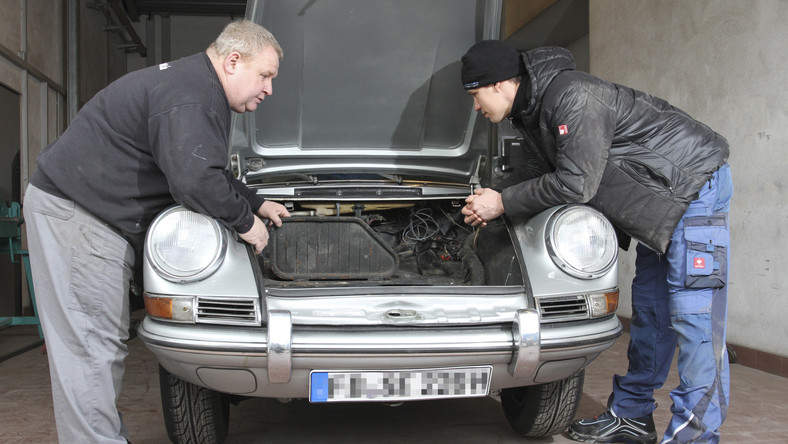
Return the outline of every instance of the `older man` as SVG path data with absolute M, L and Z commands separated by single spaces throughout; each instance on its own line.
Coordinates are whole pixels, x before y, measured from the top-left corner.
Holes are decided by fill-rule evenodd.
M 129 325 L 129 284 L 134 264 L 139 261 L 144 234 L 155 215 L 175 202 L 224 222 L 259 253 L 268 242 L 268 231 L 261 217 L 281 226 L 281 217 L 290 216 L 282 205 L 261 198 L 226 171 L 232 110 L 238 113 L 253 111 L 272 91 L 272 80 L 277 76 L 282 50 L 275 38 L 264 28 L 247 20 L 229 24 L 207 50 L 201 53 L 127 74 L 98 93 L 83 107 L 65 132 L 39 155 L 37 169 L 26 192 L 24 210 L 27 225 L 32 272 L 49 360 L 56 422 L 60 442 L 126 442 L 128 436 L 116 405 L 123 377 Z

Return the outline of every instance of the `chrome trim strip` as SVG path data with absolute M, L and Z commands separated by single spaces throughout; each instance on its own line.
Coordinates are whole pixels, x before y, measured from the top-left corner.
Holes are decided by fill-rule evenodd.
M 274 383 L 286 383 L 290 381 L 292 370 L 292 325 L 290 312 L 283 310 L 268 310 L 267 349 L 267 365 L 269 382 Z
M 540 331 L 541 327 L 540 323 L 539 314 L 536 310 L 528 309 L 522 309 L 517 311 L 514 319 L 513 326 L 514 349 L 513 358 L 509 366 L 509 371 L 512 376 L 518 378 L 522 378 L 532 375 L 536 370 L 538 366 L 540 357 Z
M 359 331 L 339 331 L 328 328 L 316 328 L 293 330 L 291 323 L 286 324 L 290 329 L 289 356 L 372 356 L 391 355 L 404 356 L 437 355 L 504 354 L 512 355 L 514 348 L 513 336 L 519 339 L 518 352 L 522 347 L 524 333 L 534 330 L 534 326 L 529 327 L 519 316 L 519 327 L 503 326 L 472 329 L 452 328 L 438 331 L 429 329 L 405 329 L 380 337 L 369 337 Z M 186 352 L 254 356 L 266 356 L 273 347 L 268 345 L 271 334 L 264 328 L 251 329 L 234 327 L 222 328 L 207 326 L 200 328 L 188 328 L 184 325 L 152 320 L 148 316 L 138 328 L 138 337 L 149 346 Z M 622 333 L 622 327 L 618 319 L 613 316 L 600 322 L 568 329 L 539 327 L 538 342 L 541 354 L 572 350 L 615 341 Z M 280 341 L 274 332 L 274 339 Z M 518 360 L 509 360 L 514 364 Z
M 543 351 L 548 350 L 568 350 L 606 342 L 610 341 L 614 341 L 623 334 L 623 328 L 620 322 L 615 322 L 614 328 L 604 331 L 590 332 L 585 335 L 579 335 L 568 337 L 566 336 L 554 335 L 554 337 L 547 337 L 546 329 L 542 329 L 541 342 L 541 348 Z

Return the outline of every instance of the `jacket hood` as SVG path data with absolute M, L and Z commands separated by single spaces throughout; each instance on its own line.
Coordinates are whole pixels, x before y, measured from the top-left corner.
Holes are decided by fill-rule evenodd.
M 574 70 L 576 66 L 571 52 L 561 47 L 542 47 L 521 53 L 521 59 L 526 71 L 520 89 L 525 91 L 525 97 L 520 97 L 522 91 L 518 92 L 519 100 L 517 100 L 513 108 L 512 116 L 519 116 L 524 122 L 539 114 L 544 93 L 550 83 L 561 71 Z

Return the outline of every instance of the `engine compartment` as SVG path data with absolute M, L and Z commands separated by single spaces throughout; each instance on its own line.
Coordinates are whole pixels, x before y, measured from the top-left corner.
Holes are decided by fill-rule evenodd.
M 296 202 L 291 204 L 291 218 L 283 219 L 283 226 L 272 231 L 269 247 L 265 249 L 259 260 L 265 285 L 272 288 L 383 285 L 445 286 L 523 285 L 522 271 L 507 224 L 500 218 L 479 230 L 465 224 L 460 210 L 463 202 L 455 200 L 416 200 L 404 202 Z

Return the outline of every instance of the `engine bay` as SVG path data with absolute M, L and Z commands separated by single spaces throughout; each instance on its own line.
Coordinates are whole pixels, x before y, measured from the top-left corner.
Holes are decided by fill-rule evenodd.
M 259 260 L 267 287 L 311 287 L 381 285 L 522 285 L 522 275 L 508 227 L 502 219 L 493 221 L 482 229 L 476 229 L 464 223 L 461 209 L 463 202 L 455 200 L 424 200 L 403 202 L 348 203 L 302 202 L 291 204 L 291 217 L 283 219 L 283 226 L 272 230 L 270 243 Z

